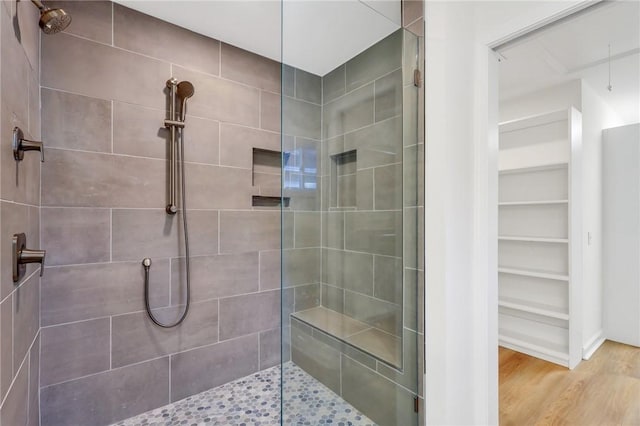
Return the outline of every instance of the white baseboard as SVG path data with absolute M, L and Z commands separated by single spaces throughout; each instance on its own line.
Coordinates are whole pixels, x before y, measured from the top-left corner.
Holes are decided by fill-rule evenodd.
M 606 340 L 604 334 L 603 330 L 599 330 L 583 347 L 583 354 L 582 358 L 585 360 L 588 360 L 604 342 Z

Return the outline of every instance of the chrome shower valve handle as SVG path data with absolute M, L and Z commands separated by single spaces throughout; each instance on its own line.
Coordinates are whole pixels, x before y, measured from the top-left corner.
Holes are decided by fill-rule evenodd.
M 24 158 L 24 153 L 27 151 L 40 151 L 41 162 L 44 162 L 44 147 L 43 142 L 30 140 L 24 138 L 24 132 L 18 127 L 13 128 L 13 138 L 12 145 L 14 157 L 15 161 L 22 161 Z

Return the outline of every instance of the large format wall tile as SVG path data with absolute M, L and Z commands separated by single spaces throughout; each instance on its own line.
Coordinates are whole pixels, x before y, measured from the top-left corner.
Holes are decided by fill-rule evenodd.
M 28 420 L 28 408 L 29 364 L 27 359 L 18 372 L 14 382 L 4 402 L 0 411 L 0 423 L 4 425 L 26 425 Z
M 262 91 L 260 95 L 260 128 L 271 131 L 280 132 L 281 124 L 281 107 L 282 101 L 281 96 L 273 93 Z M 287 131 L 287 126 L 284 127 L 285 134 L 289 134 Z
M 0 305 L 0 380 L 0 398 L 4 399 L 7 391 L 8 391 L 14 376 L 13 363 L 13 295 L 9 295 Z
M 274 290 L 265 292 L 225 298 L 220 300 L 219 316 L 220 328 L 220 340 L 225 340 L 253 333 L 264 331 L 278 327 L 280 323 L 280 307 L 281 303 L 280 298 L 280 291 Z
M 222 211 L 220 214 L 220 249 L 221 253 L 233 253 L 275 249 L 279 249 L 281 233 L 280 213 L 276 211 Z
M 252 191 L 251 182 L 251 170 L 228 167 L 211 166 L 199 164 L 186 164 L 187 197 L 186 204 L 188 209 L 245 209 L 250 207 Z
M 111 214 L 109 209 L 75 208 L 45 208 L 40 210 L 42 227 L 41 232 L 42 249 L 47 250 L 46 265 L 56 265 L 75 264 L 101 262 L 106 262 L 110 260 L 110 228 Z
M 290 360 L 289 333 L 290 331 L 288 327 L 283 329 L 282 330 L 280 327 L 260 333 L 260 369 L 263 369 L 278 365 L 282 362 L 286 362 Z
M 294 288 L 294 310 L 295 312 L 309 309 L 315 307 L 319 306 L 321 297 L 320 292 L 320 284 L 318 283 L 308 285 L 298 286 Z
M 191 273 L 191 287 L 193 300 L 205 300 L 254 292 L 258 290 L 258 252 L 251 253 L 232 254 L 226 255 L 192 257 L 190 261 Z M 184 295 L 186 280 L 186 268 L 184 258 L 172 259 L 171 276 L 172 293 L 171 298 L 172 305 L 185 303 Z
M 186 397 L 223 384 L 235 379 L 246 376 L 258 370 L 259 366 L 259 336 L 255 334 L 223 342 L 209 346 L 177 354 L 171 357 L 171 381 L 172 385 L 171 400 L 175 401 Z
M 294 244 L 296 248 L 313 247 L 320 247 L 321 231 L 320 233 L 321 220 L 321 216 L 320 212 L 296 212 L 294 220 L 295 222 L 295 229 L 294 233 L 295 239 Z
M 373 123 L 374 117 L 374 85 L 371 83 L 348 94 L 330 103 L 324 105 L 322 113 L 323 133 L 324 137 L 332 137 L 353 131 Z
M 253 148 L 260 148 L 275 151 L 280 151 L 280 137 L 277 133 L 240 126 L 223 123 L 220 130 L 220 164 L 222 165 L 246 168 L 252 168 L 253 164 Z
M 320 281 L 320 260 L 321 254 L 319 248 L 308 248 L 304 249 L 288 249 L 282 251 L 282 286 L 287 287 L 305 284 L 316 283 Z
M 218 75 L 219 71 L 219 55 L 220 43 L 216 40 L 204 36 L 120 5 L 113 4 L 113 25 L 114 45 L 129 50 L 153 57 L 176 63 L 188 68 L 211 74 Z M 166 79 L 170 79 L 167 74 Z
M 403 200 L 403 168 L 402 164 L 392 165 L 374 168 L 374 205 L 376 210 L 397 210 L 402 208 Z
M 276 289 L 281 286 L 281 270 L 282 252 L 279 250 L 270 250 L 268 251 L 261 251 L 259 255 L 260 269 L 260 290 L 267 290 Z
M 348 92 L 363 85 L 396 69 L 401 67 L 402 61 L 402 41 L 403 33 L 401 29 L 394 33 L 352 59 L 346 63 L 346 87 Z
M 382 330 L 397 336 L 401 335 L 402 323 L 402 306 L 350 291 L 345 291 L 344 314 L 353 318 L 371 325 Z
M 14 112 L 10 110 L 4 101 L 5 90 L 3 88 L 3 100 L 0 106 L 1 127 L 4 134 L 0 142 L 0 146 L 4 149 L 0 150 L 0 169 L 1 175 L 0 189 L 2 199 L 30 205 L 39 205 L 40 201 L 40 155 L 36 152 L 27 153 L 22 161 L 16 162 L 14 158 L 11 146 L 12 142 L 12 132 L 14 127 L 19 127 L 23 130 L 25 138 L 35 140 L 35 136 L 30 133 L 28 127 L 28 117 L 21 118 Z
M 114 368 L 170 354 L 184 351 L 195 347 L 208 345 L 217 342 L 218 318 L 218 300 L 191 304 L 189 312 L 184 322 L 176 328 L 168 329 L 161 328 L 151 322 L 146 312 L 140 312 L 112 317 L 112 364 Z M 156 309 L 153 314 L 162 322 L 168 324 L 175 322 L 183 314 L 184 306 L 168 308 Z
M 393 303 L 402 304 L 402 293 L 403 265 L 402 258 L 398 257 L 374 256 L 374 296 Z M 414 301 L 414 299 L 406 299 Z
M 112 126 L 111 119 L 112 114 L 110 101 L 53 90 L 42 89 L 42 118 L 43 136 L 47 148 L 52 147 L 102 152 L 111 152 L 111 130 Z
M 414 403 L 413 394 L 380 375 L 347 357 L 342 355 L 342 372 L 343 378 L 342 397 L 356 408 L 364 413 L 376 423 L 384 426 L 417 424 L 417 414 L 414 410 Z M 368 392 L 363 392 L 364 388 Z
M 341 288 L 347 289 L 361 293 L 371 295 L 373 294 L 373 256 L 370 254 L 328 249 L 323 251 L 323 282 Z
M 130 263 L 110 263 L 47 268 L 42 279 L 42 326 L 138 311 L 144 309 L 143 293 L 144 271 L 140 261 Z M 155 261 L 151 271 L 151 307 L 167 306 L 169 302 L 169 261 Z
M 13 296 L 13 345 L 14 373 L 20 366 L 20 362 L 27 356 L 32 343 L 39 330 L 40 324 L 40 314 L 39 310 L 40 292 L 40 279 L 38 275 L 34 274 L 17 289 Z
M 2 93 L 2 103 L 10 113 L 16 114 L 18 120 L 23 123 L 23 127 L 26 128 L 28 123 L 28 81 L 31 70 L 30 64 L 24 49 L 16 36 L 13 19 L 6 14 L 2 14 L 0 18 L 2 22 L 0 26 L 1 34 L 1 52 L 2 58 L 8 58 L 2 61 L 2 71 L 0 78 Z M 9 58 L 11 58 L 11 66 L 9 66 Z
M 47 7 L 56 8 L 62 8 L 73 17 L 73 25 L 71 25 L 63 32 L 76 35 L 96 41 L 108 44 L 112 43 L 112 7 L 113 3 L 109 1 L 98 1 L 94 0 L 89 2 L 83 1 L 64 1 L 48 0 L 46 3 Z
M 345 213 L 345 248 L 352 250 L 391 256 L 398 256 L 402 254 L 402 211 L 382 211 L 380 212 L 349 212 Z
M 346 91 L 345 86 L 345 66 L 341 65 L 329 73 L 322 77 L 323 103 L 328 103 L 340 96 L 344 95 Z
M 50 149 L 47 153 L 48 157 L 43 166 L 42 173 L 43 177 L 42 204 L 48 206 L 105 207 L 162 207 L 165 203 L 165 180 L 166 166 L 164 161 L 102 154 Z
M 20 43 L 28 59 L 31 69 L 37 71 L 39 68 L 39 44 L 40 32 L 37 23 L 40 17 L 39 11 L 35 10 L 26 2 L 16 1 L 15 6 L 15 12 L 13 24 L 13 30 L 19 37 Z
M 40 426 L 40 404 L 39 400 L 40 368 L 40 336 L 39 334 L 30 350 L 29 359 L 29 402 L 28 425 L 31 426 Z
M 45 386 L 78 378 L 87 375 L 110 369 L 110 322 L 109 318 L 98 319 L 43 328 L 41 334 L 41 349 L 42 353 L 41 376 L 41 385 Z
M 168 159 L 169 132 L 164 126 L 164 120 L 167 115 L 164 111 L 120 102 L 114 102 L 113 121 L 113 149 L 114 153 L 163 159 Z M 208 164 L 218 164 L 218 153 L 219 125 L 217 121 L 195 117 L 188 114 L 185 121 L 184 135 L 185 141 L 184 147 L 185 155 L 185 161 Z
M 280 69 L 281 67 L 279 63 L 272 60 L 222 42 L 221 63 L 221 76 L 233 80 L 261 89 L 276 93 L 280 93 L 281 78 Z
M 301 70 L 295 70 L 295 98 L 318 104 L 322 103 L 322 81 L 321 77 Z
M 332 347 L 321 342 L 312 336 L 312 329 L 308 326 L 294 319 L 291 324 L 291 353 L 292 361 L 337 394 L 340 394 L 341 385 L 340 372 L 340 352 Z
M 181 80 L 188 80 L 194 84 L 195 92 L 188 105 L 189 112 L 193 115 L 217 120 L 257 127 L 259 122 L 259 90 L 240 84 L 209 75 L 187 69 L 179 66 L 172 65 L 173 76 Z
M 321 137 L 321 106 L 290 98 L 282 98 L 282 111 L 283 117 L 282 124 L 284 134 L 298 136 L 319 140 Z
M 393 117 L 401 115 L 403 111 L 403 97 L 402 74 L 402 69 L 398 68 L 397 70 L 380 78 L 375 81 L 375 121 L 378 122 Z M 411 113 L 409 110 L 407 114 Z
M 401 142 L 403 133 L 402 124 L 402 119 L 397 117 L 366 127 L 345 135 L 345 150 L 357 149 L 357 165 L 359 169 L 382 166 L 383 165 L 398 163 L 402 161 L 402 146 Z
M 63 90 L 103 99 L 123 101 L 163 109 L 167 100 L 163 90 L 170 75 L 170 65 L 167 63 L 65 34 L 57 34 L 57 37 L 42 37 L 42 78 L 41 83 L 44 87 Z
M 106 425 L 169 403 L 169 357 L 121 368 L 48 387 L 41 388 L 41 399 L 42 425 L 60 426 L 65 425 Z
M 169 116 L 164 110 L 145 107 L 133 104 L 118 102 L 113 102 L 113 153 L 163 159 L 167 158 L 169 131 L 164 127 L 163 120 Z
M 144 257 L 157 258 L 184 256 L 184 236 L 181 212 L 175 215 L 168 215 L 165 210 L 142 210 L 114 209 L 112 215 L 112 255 L 114 261 L 129 260 L 140 260 Z M 216 254 L 218 250 L 218 211 L 187 211 L 188 226 L 197 231 L 189 234 L 190 254 L 194 256 Z
M 12 248 L 12 239 L 14 234 L 19 233 L 25 233 L 28 248 L 37 248 L 40 237 L 38 208 L 24 205 L 11 203 L 3 201 L 0 205 L 0 227 L 2 240 L 0 241 L 1 289 L 1 297 L 5 297 L 15 290 L 27 278 L 40 267 L 38 264 L 31 264 L 27 265 L 26 272 L 22 280 L 17 283 L 13 283 Z

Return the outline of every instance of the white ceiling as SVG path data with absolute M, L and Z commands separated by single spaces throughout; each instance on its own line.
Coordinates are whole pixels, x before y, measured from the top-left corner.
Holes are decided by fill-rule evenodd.
M 596 8 L 541 32 L 520 42 L 498 51 L 505 59 L 500 64 L 500 99 L 506 100 L 520 95 L 575 79 L 584 79 L 618 114 L 626 122 L 640 122 L 640 1 L 617 1 Z M 607 89 L 609 78 L 608 46 L 611 46 L 611 78 L 612 92 Z
M 168 1 L 154 0 L 114 0 L 128 7 L 207 36 L 321 76 L 327 73 L 385 37 L 400 27 L 401 17 L 400 0 L 283 0 L 176 0 Z

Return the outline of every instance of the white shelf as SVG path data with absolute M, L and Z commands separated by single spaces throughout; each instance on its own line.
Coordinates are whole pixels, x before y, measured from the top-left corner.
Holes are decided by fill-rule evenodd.
M 580 273 L 572 274 L 568 272 L 580 267 L 580 253 L 581 219 L 579 207 L 581 188 L 579 160 L 581 116 L 575 107 L 511 121 L 500 125 L 499 154 L 498 158 L 499 178 L 498 210 L 499 336 L 501 345 L 524 353 L 572 368 L 576 366 L 581 357 Z
M 499 273 L 504 273 L 508 274 L 525 276 L 539 278 L 555 280 L 560 281 L 569 281 L 569 276 L 567 275 L 546 272 L 538 271 L 534 271 L 518 269 L 499 267 L 498 270 Z
M 518 351 L 552 362 L 568 367 L 569 359 L 568 348 L 564 347 L 560 345 L 516 333 L 509 332 L 505 330 L 499 330 L 499 344 L 504 347 Z
M 553 306 L 525 301 L 509 298 L 503 298 L 499 300 L 498 305 L 501 307 L 517 310 L 547 317 L 565 320 L 569 320 L 569 314 L 561 309 Z
M 568 162 L 564 162 L 553 163 L 542 165 L 526 167 L 512 168 L 499 170 L 500 175 L 501 174 L 522 173 L 526 173 L 538 171 L 551 170 L 559 169 L 568 167 Z
M 542 200 L 538 201 L 522 201 L 500 202 L 497 204 L 500 206 L 525 206 L 532 205 L 530 206 L 541 205 L 565 204 L 568 204 L 569 200 Z
M 569 240 L 564 238 L 555 238 L 535 237 L 531 237 L 525 236 L 521 237 L 511 236 L 499 236 L 497 240 L 504 241 L 516 241 L 525 242 L 548 243 L 562 243 L 564 244 L 569 242 Z

